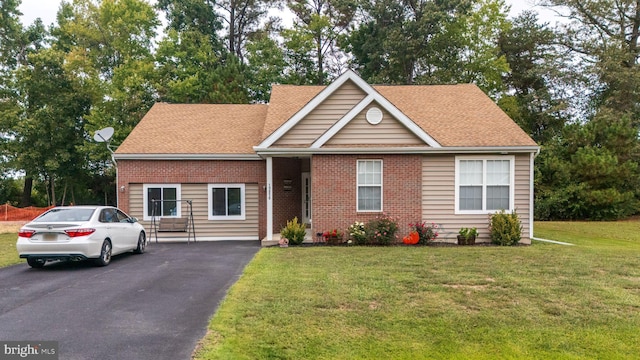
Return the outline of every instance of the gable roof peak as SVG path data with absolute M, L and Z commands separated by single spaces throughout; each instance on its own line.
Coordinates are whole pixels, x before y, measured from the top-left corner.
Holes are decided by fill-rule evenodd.
M 312 111 L 338 89 L 344 85 L 347 81 L 351 81 L 365 93 L 366 97 L 351 111 L 341 119 L 338 123 L 312 144 L 312 147 L 320 147 L 332 136 L 351 120 L 357 113 L 363 107 L 374 101 L 395 117 L 406 127 L 420 138 L 431 147 L 440 147 L 439 143 L 418 126 L 395 106 L 351 69 L 348 69 L 330 84 L 323 89 L 310 101 L 301 109 L 271 133 L 257 146 L 253 149 L 264 149 L 270 147 L 279 139 L 296 125 Z

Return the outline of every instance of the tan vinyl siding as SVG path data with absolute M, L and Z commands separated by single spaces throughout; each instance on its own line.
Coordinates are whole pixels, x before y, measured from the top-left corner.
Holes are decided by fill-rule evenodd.
M 443 240 L 454 241 L 461 223 L 467 219 L 459 219 L 454 215 L 455 197 L 455 156 L 426 156 L 423 158 L 422 177 L 422 207 L 423 211 L 422 220 L 438 224 L 440 227 L 438 240 Z M 468 224 L 467 227 L 474 225 Z
M 192 200 L 196 239 L 215 239 L 252 238 L 258 241 L 259 223 L 259 193 L 257 184 L 245 184 L 245 220 L 208 220 L 208 184 L 181 184 L 181 200 Z M 151 221 L 143 221 L 143 184 L 131 184 L 130 189 L 130 215 L 138 218 L 148 232 L 151 239 L 155 241 L 155 234 L 151 234 Z M 158 238 L 186 238 L 188 233 L 172 232 L 158 232 Z M 181 217 L 189 217 L 188 206 L 186 202 L 182 202 Z
M 272 146 L 276 147 L 299 146 L 301 145 L 308 146 L 346 114 L 356 105 L 363 100 L 366 95 L 360 88 L 351 81 L 347 81 L 330 96 L 283 136 Z
M 455 243 L 458 232 L 461 227 L 477 227 L 479 234 L 477 241 L 486 242 L 490 241 L 488 230 L 488 214 L 455 214 L 455 155 L 442 155 L 440 156 L 427 156 L 423 157 L 422 178 L 422 213 L 422 220 L 429 222 L 433 222 L 441 226 L 438 239 Z M 523 227 L 522 239 L 529 239 L 529 200 L 530 196 L 529 169 L 529 154 L 515 155 L 515 176 L 514 203 Z
M 143 184 L 130 184 L 129 195 L 130 195 L 129 202 L 129 215 L 137 218 L 145 227 L 148 231 L 149 227 L 147 225 L 143 220 L 144 216 L 144 207 L 143 203 L 144 199 L 143 194 Z
M 362 111 L 325 144 L 328 146 L 345 145 L 385 145 L 408 146 L 419 146 L 426 145 L 423 141 L 410 131 L 380 105 L 375 103 Z M 382 110 L 383 118 L 379 124 L 373 125 L 366 120 L 366 113 L 372 106 Z
M 533 235 L 530 234 L 530 211 L 532 210 L 530 206 L 530 195 L 531 190 L 530 181 L 530 154 L 519 154 L 515 156 L 515 180 L 514 203 L 515 209 L 519 216 L 523 228 L 522 233 L 522 238 L 529 238 Z

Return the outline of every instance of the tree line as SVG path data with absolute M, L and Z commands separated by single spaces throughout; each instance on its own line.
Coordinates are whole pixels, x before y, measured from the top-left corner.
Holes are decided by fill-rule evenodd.
M 640 26 L 640 4 L 630 0 L 543 0 L 544 5 L 559 11 L 567 20 L 555 25 L 542 23 L 534 12 L 525 12 L 510 20 L 504 0 L 157 0 L 153 5 L 143 0 L 63 0 L 54 24 L 21 24 L 18 0 L 5 0 L 0 3 L 0 141 L 1 161 L 0 201 L 24 206 L 69 203 L 115 203 L 114 169 L 107 147 L 90 140 L 95 130 L 109 126 L 116 128 L 112 143 L 121 143 L 154 102 L 189 103 L 257 103 L 269 101 L 271 84 L 325 85 L 349 67 L 371 84 L 435 84 L 476 83 L 543 148 L 535 163 L 535 213 L 537 219 L 618 219 L 640 213 L 639 125 L 640 119 L 638 66 Z

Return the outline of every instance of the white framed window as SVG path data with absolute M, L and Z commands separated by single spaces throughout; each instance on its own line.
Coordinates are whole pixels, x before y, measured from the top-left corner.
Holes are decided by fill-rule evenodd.
M 357 160 L 357 212 L 381 212 L 383 208 L 383 164 L 382 160 Z
M 208 220 L 245 220 L 245 184 L 208 184 Z
M 181 184 L 144 184 L 143 187 L 144 220 L 151 220 L 153 216 L 158 217 L 181 217 L 181 205 L 180 200 L 181 188 Z
M 456 157 L 455 168 L 455 214 L 486 214 L 501 210 L 512 211 L 514 207 L 514 172 L 515 160 L 514 156 L 493 156 L 489 157 Z

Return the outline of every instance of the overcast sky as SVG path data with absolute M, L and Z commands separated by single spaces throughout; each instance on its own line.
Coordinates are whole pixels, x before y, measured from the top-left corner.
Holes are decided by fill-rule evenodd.
M 23 0 L 20 9 L 23 14 L 22 21 L 25 26 L 31 24 L 36 18 L 40 17 L 45 25 L 49 25 L 55 21 L 57 11 L 61 0 Z M 533 5 L 533 0 L 506 0 L 507 4 L 511 5 L 511 9 L 510 16 L 515 16 L 524 10 L 531 9 L 539 11 L 541 20 L 553 24 L 557 21 L 555 20 L 552 12 Z M 149 2 L 155 3 L 155 1 L 153 0 Z

